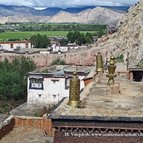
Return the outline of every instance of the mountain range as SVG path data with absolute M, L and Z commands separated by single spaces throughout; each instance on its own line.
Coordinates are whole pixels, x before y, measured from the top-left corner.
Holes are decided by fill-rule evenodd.
M 123 15 L 123 13 L 120 13 L 107 8 L 99 7 L 97 7 L 93 9 L 88 9 L 84 11 L 74 14 L 73 14 L 66 12 L 62 11 L 57 14 L 50 19 L 50 22 L 55 23 L 55 22 L 62 23 L 77 23 L 94 24 L 105 24 L 107 25 L 112 24 L 116 24 L 118 21 Z
M 13 22 L 41 22 L 45 23 L 52 22 L 63 22 L 70 23 L 68 22 L 81 23 L 91 23 L 106 24 L 115 23 L 120 19 L 124 12 L 128 10 L 129 7 L 98 7 L 94 6 L 78 7 L 64 8 L 66 9 L 55 7 L 47 8 L 43 10 L 37 10 L 33 8 L 22 6 L 8 6 L 0 5 L 0 16 L 1 18 L 0 23 L 3 23 L 8 22 L 6 23 Z M 108 23 L 107 21 L 108 19 Z
M 24 6 L 10 6 L 0 5 L 0 16 L 7 16 L 22 15 L 38 16 L 53 16 L 60 12 L 61 11 L 72 13 L 78 13 L 85 10 L 89 9 L 93 9 L 97 7 L 96 6 L 92 6 L 78 7 L 71 7 L 67 8 L 63 9 L 65 8 L 54 7 L 50 7 L 43 10 L 37 10 L 33 8 Z M 125 6 L 121 6 L 117 7 L 115 6 L 111 7 L 108 6 L 104 8 L 107 8 L 115 10 L 123 11 L 127 11 L 129 7 Z

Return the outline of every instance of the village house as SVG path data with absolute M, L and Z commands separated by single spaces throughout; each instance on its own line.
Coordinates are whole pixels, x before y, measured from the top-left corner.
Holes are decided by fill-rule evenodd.
M 80 47 L 75 44 L 70 44 L 70 43 L 66 46 L 61 46 L 60 44 L 54 43 L 53 43 L 51 47 L 52 48 L 52 52 L 55 53 L 64 53 L 70 50 L 75 50 L 80 49 L 78 48 Z
M 32 48 L 31 42 L 29 41 L 23 40 L 25 41 L 12 41 L 4 42 L 0 42 L 0 50 L 5 51 L 13 51 L 17 50 L 21 48 Z
M 60 44 L 52 44 L 52 52 L 54 53 L 63 52 L 63 53 L 68 51 L 68 47 L 66 46 L 60 46 Z
M 88 74 L 91 68 L 92 67 L 88 67 L 78 66 L 79 67 L 68 65 L 63 66 L 59 65 L 61 66 L 53 66 L 29 73 L 27 87 L 28 94 L 27 103 L 30 104 L 40 104 L 57 103 L 61 101 L 64 98 L 69 96 L 69 87 L 70 79 L 72 76 L 74 71 L 77 71 L 77 74 L 80 80 L 80 89 L 81 91 L 84 87 L 84 80 L 83 82 L 84 77 Z

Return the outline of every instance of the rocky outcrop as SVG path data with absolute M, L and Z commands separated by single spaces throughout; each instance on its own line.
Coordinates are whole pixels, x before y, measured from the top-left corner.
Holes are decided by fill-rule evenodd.
M 118 27 L 118 31 L 115 33 L 114 34 L 105 36 L 98 40 L 96 48 L 101 50 L 106 49 L 109 51 L 113 52 L 115 55 L 122 54 L 129 52 L 129 56 L 130 66 L 133 67 L 139 63 L 142 60 L 143 56 L 143 1 L 141 0 L 141 2 L 130 8 L 128 11 L 120 21 L 119 20 Z

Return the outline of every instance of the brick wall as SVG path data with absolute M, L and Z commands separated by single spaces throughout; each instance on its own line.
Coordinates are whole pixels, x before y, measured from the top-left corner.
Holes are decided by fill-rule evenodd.
M 33 128 L 40 129 L 44 132 L 50 136 L 53 136 L 52 127 L 52 123 L 50 119 L 48 119 L 45 117 L 41 118 L 43 117 L 32 117 L 20 116 L 18 117 L 19 116 L 15 117 L 15 126 L 18 127 L 18 126 L 28 128 Z

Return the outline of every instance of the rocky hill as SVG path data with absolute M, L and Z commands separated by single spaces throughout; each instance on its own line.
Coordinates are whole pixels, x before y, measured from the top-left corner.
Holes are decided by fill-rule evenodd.
M 139 64 L 143 59 L 143 0 L 141 0 L 141 2 L 130 8 L 128 11 L 119 22 L 118 25 L 118 30 L 116 33 L 109 35 L 103 37 L 97 41 L 95 49 L 103 51 L 108 51 L 113 52 L 116 56 L 120 54 L 121 54 L 125 55 L 128 51 L 129 53 L 129 57 L 130 67 L 133 67 Z
M 83 11 L 79 13 L 73 14 L 66 12 L 63 11 L 59 13 L 51 18 L 50 22 L 67 23 L 84 23 L 89 24 L 87 23 L 98 24 L 112 24 L 117 23 L 119 19 L 123 16 L 123 13 L 117 12 L 107 8 L 99 7 L 97 7 L 93 9 L 90 9 Z

